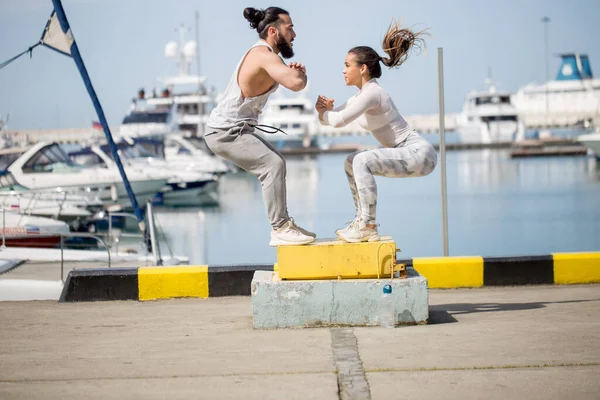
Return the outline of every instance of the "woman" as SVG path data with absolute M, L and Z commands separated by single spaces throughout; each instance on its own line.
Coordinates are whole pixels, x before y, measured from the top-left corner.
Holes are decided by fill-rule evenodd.
M 423 31 L 415 33 L 408 29 L 401 28 L 398 23 L 391 23 L 387 31 L 383 41 L 383 50 L 389 57 L 380 57 L 374 49 L 364 46 L 355 47 L 349 50 L 345 60 L 344 77 L 347 86 L 356 86 L 360 91 L 339 108 L 333 109 L 333 100 L 320 95 L 315 106 L 322 124 L 337 127 L 345 126 L 355 120 L 364 128 L 372 132 L 373 136 L 382 144 L 384 148 L 357 152 L 348 156 L 345 162 L 345 169 L 356 208 L 355 219 L 346 227 L 335 232 L 345 242 L 379 241 L 376 219 L 377 189 L 374 175 L 393 178 L 416 177 L 426 176 L 434 170 L 437 162 L 437 155 L 432 145 L 418 134 L 401 116 L 390 97 L 377 81 L 382 72 L 380 63 L 388 67 L 399 67 L 408 57 L 411 49 L 425 43 L 422 37 Z

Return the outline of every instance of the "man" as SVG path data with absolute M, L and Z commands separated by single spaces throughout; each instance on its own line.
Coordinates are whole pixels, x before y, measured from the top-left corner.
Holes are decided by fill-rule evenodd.
M 294 55 L 292 47 L 296 35 L 288 12 L 278 7 L 270 7 L 264 10 L 249 8 L 244 9 L 244 16 L 259 35 L 259 40 L 244 56 L 237 66 L 220 102 L 210 115 L 207 124 L 209 129 L 205 136 L 206 143 L 213 152 L 230 161 L 257 177 L 261 183 L 264 202 L 272 228 L 269 246 L 308 244 L 315 240 L 316 235 L 297 226 L 288 214 L 286 192 L 286 163 L 282 155 L 263 139 L 254 133 L 254 129 L 257 125 L 258 116 L 271 94 L 281 85 L 293 91 L 301 91 L 306 85 L 307 80 L 305 67 L 298 63 L 285 64 L 279 55 L 289 59 Z

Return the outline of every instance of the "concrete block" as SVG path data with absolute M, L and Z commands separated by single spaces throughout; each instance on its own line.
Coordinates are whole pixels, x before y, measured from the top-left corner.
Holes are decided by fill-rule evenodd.
M 426 323 L 428 316 L 428 295 L 427 280 L 412 270 L 407 279 L 353 279 L 331 280 L 281 280 L 276 272 L 264 271 L 256 271 L 251 286 L 253 314 L 253 326 L 258 329 L 336 326 L 379 326 L 379 306 L 385 284 L 390 283 L 393 288 L 392 294 L 396 318 L 396 325 L 409 325 Z

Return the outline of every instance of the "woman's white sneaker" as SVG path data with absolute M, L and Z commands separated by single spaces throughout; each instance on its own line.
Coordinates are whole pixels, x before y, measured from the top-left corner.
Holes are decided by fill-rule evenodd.
M 344 233 L 350 229 L 353 225 L 360 221 L 360 217 L 356 217 L 353 221 L 350 222 L 343 228 L 336 230 L 335 233 L 338 237 L 343 233 Z
M 280 228 L 271 230 L 271 239 L 269 245 L 273 247 L 285 245 L 302 245 L 310 243 L 314 241 L 315 237 L 304 234 L 299 227 L 295 225 L 294 221 L 291 219 Z
M 379 241 L 380 239 L 378 232 L 376 227 L 372 228 L 367 226 L 362 220 L 358 220 L 351 224 L 347 229 L 338 231 L 338 236 L 343 240 L 350 243 L 369 242 Z

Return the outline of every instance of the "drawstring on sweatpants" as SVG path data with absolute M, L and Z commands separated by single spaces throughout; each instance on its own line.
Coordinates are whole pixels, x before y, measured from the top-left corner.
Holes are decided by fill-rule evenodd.
M 267 125 L 260 125 L 262 124 L 256 125 L 252 124 L 248 124 L 248 126 L 259 130 L 266 133 L 270 134 L 274 134 L 278 132 L 282 132 L 283 134 L 287 135 L 287 133 L 281 129 L 279 128 Z M 262 128 L 269 128 L 274 130 L 272 131 L 270 131 Z

